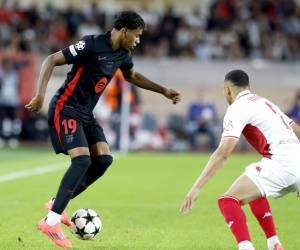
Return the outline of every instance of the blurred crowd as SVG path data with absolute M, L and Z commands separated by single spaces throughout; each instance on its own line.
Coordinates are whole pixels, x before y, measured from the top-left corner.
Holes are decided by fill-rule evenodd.
M 182 13 L 176 12 L 170 6 L 161 12 L 153 11 L 141 6 L 139 11 L 147 23 L 147 29 L 142 38 L 141 46 L 137 49 L 136 53 L 144 56 L 155 57 L 186 57 L 197 58 L 201 60 L 253 59 L 258 58 L 264 58 L 277 61 L 289 61 L 298 60 L 300 56 L 299 50 L 300 40 L 300 7 L 296 0 L 212 0 L 209 5 L 207 10 L 200 9 L 196 6 L 191 13 Z M 77 9 L 70 7 L 63 9 L 58 9 L 50 4 L 40 9 L 33 5 L 26 8 L 20 8 L 18 1 L 7 1 L 3 0 L 0 7 L 0 47 L 6 49 L 39 52 L 47 54 L 61 49 L 84 35 L 102 33 L 111 28 L 115 13 L 101 9 L 101 6 L 95 3 L 90 5 L 84 9 Z
M 94 115 L 103 128 L 105 132 L 107 140 L 113 149 L 117 150 L 122 149 L 122 141 L 125 137 L 129 145 L 126 149 L 133 150 L 156 150 L 179 151 L 210 151 L 216 148 L 222 129 L 222 123 L 221 114 L 217 113 L 217 105 L 205 93 L 205 89 L 194 89 L 195 96 L 191 99 L 185 112 L 181 113 L 170 113 L 160 120 L 155 112 L 142 112 L 142 100 L 138 88 L 133 85 L 127 83 L 124 79 L 120 71 L 117 71 L 94 110 Z M 24 109 L 24 105 L 21 102 L 20 87 L 21 71 L 30 65 L 30 60 L 5 57 L 0 65 L 0 148 L 4 146 L 17 147 L 20 141 L 44 143 L 49 141 L 47 117 L 44 113 L 35 114 Z M 292 118 L 295 122 L 300 123 L 300 90 L 298 90 L 286 111 L 287 115 Z
M 189 13 L 181 13 L 168 6 L 164 11 L 158 12 L 140 6 L 139 12 L 147 24 L 147 29 L 142 36 L 140 45 L 135 52 L 137 56 L 161 58 L 166 57 L 187 57 L 205 61 L 210 60 L 266 59 L 276 61 L 295 61 L 300 59 L 300 6 L 296 0 L 212 0 L 206 10 L 195 8 Z M 43 114 L 34 114 L 25 110 L 24 105 L 30 98 L 34 89 L 37 75 L 35 71 L 39 66 L 37 56 L 41 54 L 44 56 L 57 51 L 88 34 L 100 34 L 112 28 L 115 13 L 101 9 L 100 5 L 93 3 L 81 10 L 71 7 L 59 9 L 49 4 L 40 9 L 33 5 L 25 8 L 19 6 L 19 1 L 8 1 L 2 0 L 0 6 L 0 147 L 7 145 L 11 147 L 18 147 L 19 140 L 44 142 L 48 140 L 47 117 Z M 154 113 L 141 112 L 141 100 L 137 89 L 126 83 L 120 74 L 116 74 L 95 110 L 95 115 L 106 132 L 108 142 L 114 149 L 122 148 L 122 133 L 128 133 L 129 148 L 135 150 L 170 150 L 174 151 L 189 150 L 212 150 L 216 147 L 221 127 L 215 104 L 201 93 L 191 103 L 184 114 L 170 114 L 161 122 Z M 291 118 L 300 123 L 300 92 L 297 92 L 293 103 L 287 113 Z M 125 114 L 129 119 L 126 126 L 122 123 Z

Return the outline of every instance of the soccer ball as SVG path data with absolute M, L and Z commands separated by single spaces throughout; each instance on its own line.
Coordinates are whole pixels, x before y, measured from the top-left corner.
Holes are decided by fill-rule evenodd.
M 79 238 L 85 240 L 89 240 L 95 237 L 96 233 L 97 235 L 101 229 L 102 225 L 99 215 L 93 210 L 91 209 L 84 208 L 76 211 L 72 214 L 71 222 L 71 232 L 77 236 Z

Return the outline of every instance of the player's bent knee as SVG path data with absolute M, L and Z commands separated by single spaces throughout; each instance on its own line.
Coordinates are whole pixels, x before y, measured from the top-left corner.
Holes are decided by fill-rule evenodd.
M 88 155 L 79 155 L 81 156 L 77 156 L 73 158 L 72 158 L 71 162 L 72 160 L 72 165 L 78 166 L 82 166 L 89 167 L 91 164 L 91 157 Z
M 101 155 L 99 156 L 98 156 L 94 158 L 93 159 L 93 164 L 94 164 L 101 169 L 101 171 L 105 170 L 111 165 L 113 161 L 113 157 L 110 155 Z
M 73 173 L 73 175 L 76 174 L 81 175 L 86 172 L 89 167 L 91 164 L 91 160 L 90 156 L 86 155 L 81 155 L 76 157 L 71 160 L 72 163 L 68 171 Z M 70 198 L 72 197 L 76 186 L 76 181 L 78 181 L 73 179 L 75 178 L 65 178 L 66 174 L 63 178 L 62 183 L 63 187 L 62 185 L 63 190 L 65 190 L 67 196 Z
M 239 204 L 240 204 L 239 198 L 238 200 L 236 197 L 224 194 L 225 195 L 220 196 L 218 199 L 218 204 L 221 209 L 223 203 L 227 203 L 229 201 L 235 202 Z

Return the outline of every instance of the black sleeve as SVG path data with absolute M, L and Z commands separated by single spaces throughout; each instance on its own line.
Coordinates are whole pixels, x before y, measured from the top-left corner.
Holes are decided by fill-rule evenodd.
M 126 57 L 120 66 L 120 69 L 123 70 L 127 70 L 133 68 L 134 64 L 133 63 L 132 56 L 130 52 L 129 51 Z
M 70 46 L 63 49 L 62 52 L 68 64 L 72 64 L 76 62 L 79 59 L 91 52 L 93 48 L 93 36 L 86 36 L 74 44 L 71 44 Z

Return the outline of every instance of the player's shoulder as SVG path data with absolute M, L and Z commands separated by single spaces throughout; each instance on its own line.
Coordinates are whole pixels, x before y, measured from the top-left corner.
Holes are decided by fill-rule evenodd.
M 93 49 L 95 45 L 94 40 L 95 40 L 94 35 L 85 35 L 74 44 L 76 50 L 80 50 L 84 51 L 85 50 L 89 50 L 89 51 L 93 50 Z
M 253 109 L 251 102 L 246 98 L 240 98 L 236 100 L 228 107 L 227 112 L 228 113 L 234 115 L 245 115 L 252 111 Z

